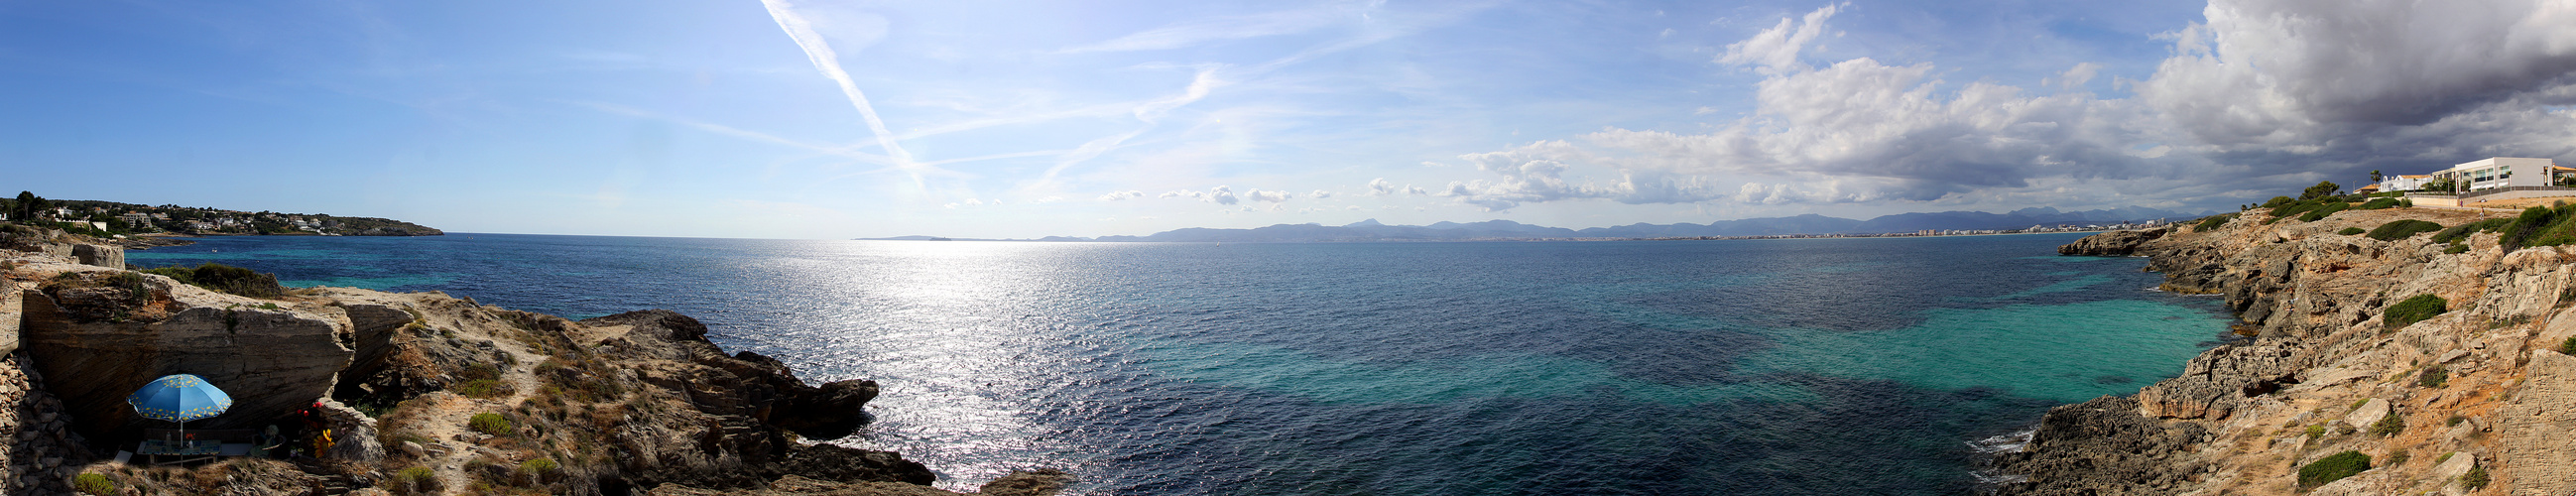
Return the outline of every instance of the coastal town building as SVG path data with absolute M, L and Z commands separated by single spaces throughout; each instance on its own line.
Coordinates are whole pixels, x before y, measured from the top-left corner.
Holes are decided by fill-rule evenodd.
M 2415 175 L 2398 175 L 2385 177 L 2382 181 L 2376 184 L 2378 191 L 2396 192 L 2420 190 L 2432 180 L 2433 176 L 2429 174 L 2417 174 Z
M 2534 187 L 2557 186 L 2564 175 L 2562 167 L 2557 167 L 2551 159 L 2542 158 L 2495 157 L 2460 164 L 2433 174 L 2436 179 L 2449 179 L 2464 192 L 2510 187 Z
M 2466 206 L 2475 203 L 2514 199 L 2576 196 L 2576 168 L 2557 166 L 2551 158 L 2495 157 L 2459 164 L 2435 173 L 2408 197 L 2420 205 L 2435 206 Z

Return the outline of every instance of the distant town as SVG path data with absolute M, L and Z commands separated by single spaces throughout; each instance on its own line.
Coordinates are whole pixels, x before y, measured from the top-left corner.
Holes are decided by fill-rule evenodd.
M 150 206 L 91 200 L 49 200 L 22 191 L 15 199 L 0 199 L 0 220 L 24 223 L 52 223 L 69 232 L 101 237 L 121 237 L 127 235 L 306 235 L 329 236 L 424 236 L 445 234 L 439 230 L 407 222 L 378 218 L 268 212 L 250 212 L 202 207 L 183 207 L 175 205 Z

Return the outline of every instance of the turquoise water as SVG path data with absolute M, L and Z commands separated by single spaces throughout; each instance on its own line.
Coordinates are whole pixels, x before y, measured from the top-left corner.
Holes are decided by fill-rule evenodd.
M 878 420 L 841 444 L 900 451 L 942 473 L 942 486 L 966 490 L 1016 467 L 1061 467 L 1076 473 L 1078 494 L 1956 494 L 1973 490 L 1971 441 L 2028 428 L 2050 406 L 2120 393 L 2179 372 L 2186 359 L 2222 338 L 2227 320 L 2214 300 L 2156 292 L 2141 259 L 2046 256 L 2077 235 L 1680 242 L 1295 244 L 1084 244 L 731 240 L 456 234 L 432 238 L 210 238 L 198 245 L 129 253 L 141 266 L 219 262 L 275 272 L 290 283 L 445 291 L 492 304 L 582 318 L 651 307 L 676 309 L 708 322 L 719 345 L 781 357 L 812 381 L 873 377 L 886 391 L 869 409 Z

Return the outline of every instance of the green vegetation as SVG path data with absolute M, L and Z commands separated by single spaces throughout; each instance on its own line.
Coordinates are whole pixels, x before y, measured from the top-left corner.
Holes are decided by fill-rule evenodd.
M 2460 482 L 2464 488 L 2473 491 L 2480 489 L 2492 482 L 2489 474 L 2483 465 L 2472 466 L 2470 471 L 2460 477 Z
M 397 495 L 436 494 L 440 492 L 440 482 L 433 470 L 424 466 L 415 466 L 400 470 L 380 484 L 380 488 Z
M 83 494 L 97 496 L 106 496 L 119 494 L 118 485 L 104 475 L 96 473 L 82 473 L 74 477 L 72 485 L 74 490 Z
M 512 394 L 516 391 L 510 384 L 492 379 L 476 379 L 462 382 L 451 389 L 457 394 L 478 399 L 490 399 L 504 397 Z
M 469 418 L 468 427 L 476 432 L 496 436 L 503 436 L 511 434 L 514 429 L 513 424 L 507 419 L 496 413 L 485 412 L 476 414 Z
M 2417 234 L 2442 230 L 2444 226 L 2433 222 L 2409 219 L 2390 222 L 2368 231 L 2368 238 L 2384 241 L 2391 241 L 2407 238 Z
M 2348 227 L 2338 231 L 2338 234 L 2345 235 L 2354 235 L 2365 234 L 2366 230 L 2356 227 Z
M 2372 434 L 2384 437 L 2389 437 L 2403 432 L 2406 426 L 2403 416 L 2394 412 L 2392 412 L 2372 425 L 2370 430 Z M 2392 458 L 2389 463 L 2393 464 L 2402 461 L 2402 458 Z
M 517 472 L 532 483 L 540 482 L 560 470 L 559 464 L 551 458 L 535 458 L 523 462 L 518 465 Z
M 2422 294 L 2409 298 L 2389 307 L 2383 314 L 2383 319 L 2388 329 L 2394 330 L 2404 328 L 2414 323 L 2429 319 L 2448 311 L 2446 300 L 2436 295 Z
M 2383 464 L 2383 466 L 2400 466 L 2412 458 L 2405 449 L 2398 449 L 2389 454 Z
M 2447 369 L 2438 363 L 2423 370 L 2419 376 L 2417 383 L 2421 387 L 2436 388 L 2443 386 L 2447 380 Z
M 146 269 L 142 272 L 165 276 L 209 290 L 253 298 L 276 298 L 284 293 L 284 289 L 273 274 L 260 273 L 249 269 L 229 266 L 208 262 L 193 268 L 175 266 Z
M 2355 451 L 2343 451 L 2318 460 L 2301 467 L 2298 472 L 2298 482 L 2301 487 L 2310 488 L 2319 486 L 2354 475 L 2371 468 L 2371 460 L 2368 455 Z
M 2512 222 L 2512 219 L 2488 219 L 2447 228 L 2437 233 L 2431 240 L 2437 243 L 2452 243 L 2460 241 L 2473 234 L 2484 232 L 2496 232 Z
M 2563 354 L 2576 355 L 2576 336 L 2571 336 L 2556 349 Z
M 2465 244 L 2457 243 L 2453 243 L 2442 252 L 2446 254 L 2458 254 L 2466 252 L 2468 249 Z
M 2325 433 L 2325 428 L 2323 424 L 2313 424 L 2305 427 L 2305 435 L 2311 438 L 2315 438 L 2322 437 Z
M 2457 452 L 2447 452 L 2437 458 L 2434 463 L 2439 464 L 2445 462 L 2453 456 L 2457 454 Z
M 2361 210 L 2372 210 L 2392 208 L 2401 206 L 2401 200 L 2394 198 L 2375 198 L 2353 208 Z
M 2341 190 L 2340 186 L 2329 181 L 2321 181 L 2320 183 L 2311 186 L 2303 190 L 2302 195 L 2300 199 L 2305 200 L 2321 198 L 2331 196 Z
M 2192 227 L 2195 232 L 2204 232 L 2218 228 L 2238 217 L 2239 214 L 2230 213 L 2230 214 L 2215 215 L 2203 218 Z

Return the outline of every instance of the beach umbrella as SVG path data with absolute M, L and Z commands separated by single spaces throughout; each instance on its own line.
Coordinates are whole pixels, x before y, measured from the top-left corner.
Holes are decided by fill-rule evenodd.
M 184 422 L 211 417 L 221 414 L 234 403 L 228 394 L 210 384 L 201 377 L 190 374 L 173 374 L 156 379 L 128 396 L 127 400 L 139 415 L 149 418 L 179 422 L 181 434 L 184 438 Z

